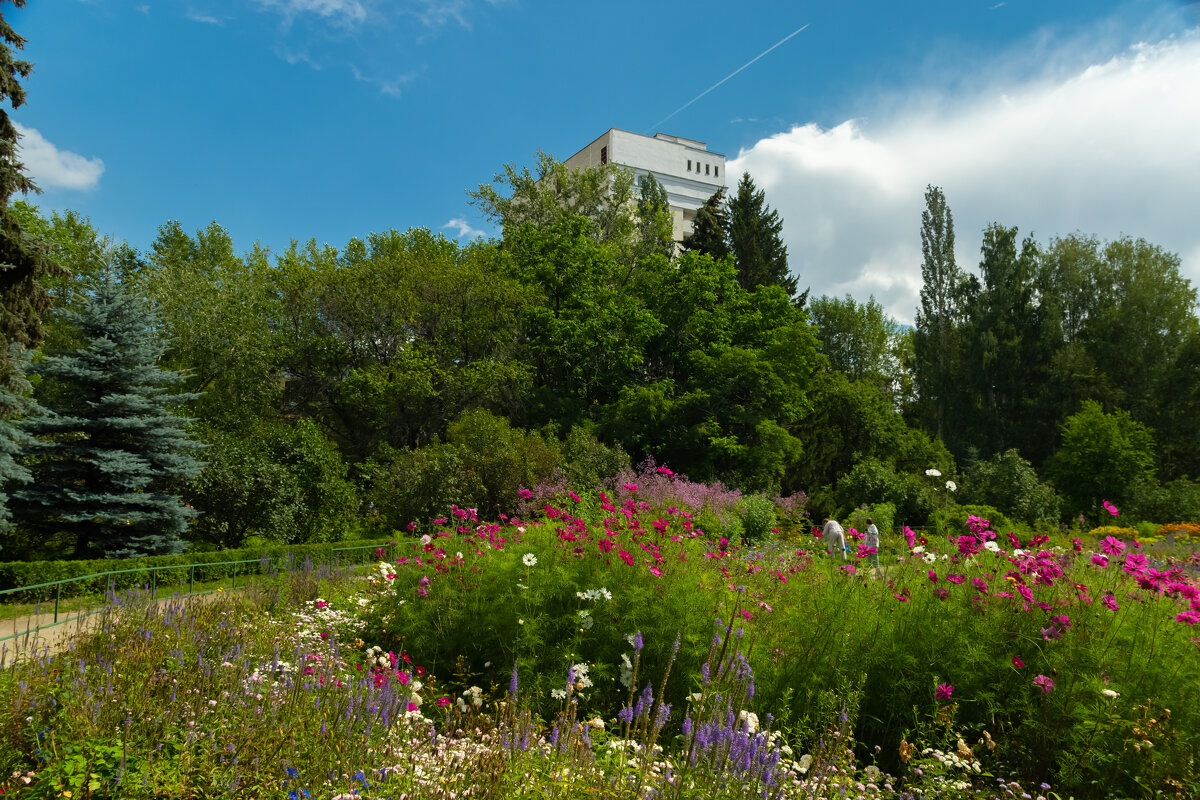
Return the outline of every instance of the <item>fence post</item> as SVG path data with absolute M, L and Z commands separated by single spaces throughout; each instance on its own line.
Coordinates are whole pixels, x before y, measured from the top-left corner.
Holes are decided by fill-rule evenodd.
M 233 565 L 232 582 L 232 590 L 236 590 L 236 579 L 238 566 L 235 564 Z
M 55 611 L 54 612 L 54 623 L 58 624 L 59 609 L 61 594 L 61 583 L 56 585 Z
M 190 570 L 189 590 L 188 594 L 190 595 L 194 593 L 194 584 L 195 566 L 196 565 L 192 564 Z
M 152 589 L 151 594 L 153 599 L 157 599 L 157 587 L 156 585 L 157 569 L 151 569 L 152 581 Z

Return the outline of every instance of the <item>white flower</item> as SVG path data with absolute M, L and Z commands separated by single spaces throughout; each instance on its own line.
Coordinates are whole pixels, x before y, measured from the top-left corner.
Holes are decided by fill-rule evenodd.
M 519 619 L 518 622 L 519 625 L 524 625 L 524 621 L 523 619 Z
M 928 553 L 922 556 L 925 563 L 930 564 L 937 562 L 937 555 L 933 553 Z
M 420 538 L 420 542 L 422 546 L 429 545 L 432 540 L 430 535 L 426 534 Z
M 598 716 L 591 720 L 587 723 L 591 728 L 601 730 L 605 729 L 605 724 L 603 720 Z
M 811 766 L 813 759 L 810 754 L 803 754 L 798 764 L 798 768 L 801 774 L 805 774 Z
M 919 554 L 924 553 L 926 549 L 924 545 L 918 545 L 913 547 L 911 552 L 914 554 Z
M 994 553 L 1001 551 L 999 545 L 994 541 L 989 540 L 983 544 L 984 548 Z
M 461 561 L 464 557 L 462 552 L 461 551 L 456 553 L 456 558 Z
M 741 710 L 738 717 L 739 721 L 739 728 L 744 725 L 747 732 L 752 733 L 758 730 L 759 724 L 759 720 L 756 714 L 745 710 Z
M 1120 693 L 1110 689 L 1105 689 L 1100 692 L 1105 698 L 1113 699 L 1120 696 Z
M 532 553 L 526 553 L 522 560 L 525 566 L 530 567 L 535 566 L 538 562 L 536 556 Z
M 941 477 L 942 473 L 938 470 L 934 468 L 930 468 L 925 471 L 925 475 L 932 477 Z
M 958 489 L 956 483 L 952 480 L 948 480 L 946 483 L 946 488 L 952 492 L 954 492 Z

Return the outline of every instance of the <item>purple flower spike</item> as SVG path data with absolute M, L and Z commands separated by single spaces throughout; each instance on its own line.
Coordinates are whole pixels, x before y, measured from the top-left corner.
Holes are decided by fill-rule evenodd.
M 637 631 L 634 635 L 633 647 L 636 651 L 640 651 L 644 648 L 643 638 L 641 632 Z
M 515 703 L 518 693 L 518 667 L 517 662 L 514 662 L 514 666 L 512 672 L 510 680 L 509 692 L 512 699 Z

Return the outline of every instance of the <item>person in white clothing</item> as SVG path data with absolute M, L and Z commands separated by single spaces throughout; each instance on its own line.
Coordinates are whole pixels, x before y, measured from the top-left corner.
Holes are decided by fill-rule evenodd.
M 868 563 L 875 568 L 879 568 L 879 563 L 878 550 L 880 546 L 880 535 L 878 529 L 871 518 L 867 518 L 868 527 L 865 533 L 864 541 L 864 545 L 869 548 L 875 548 L 875 552 L 868 556 Z
M 846 547 L 844 533 L 842 528 L 836 520 L 830 518 L 826 518 L 823 530 L 823 537 L 825 541 L 827 552 L 831 554 L 840 554 L 844 561 L 846 557 Z

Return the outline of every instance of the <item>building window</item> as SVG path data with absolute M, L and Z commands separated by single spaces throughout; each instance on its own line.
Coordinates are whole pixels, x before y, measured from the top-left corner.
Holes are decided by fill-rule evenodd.
M 719 177 L 719 169 L 718 165 L 713 167 L 714 177 Z
M 600 154 L 600 160 L 602 165 L 607 164 L 608 162 L 608 153 L 607 146 L 602 146 Z
M 705 167 L 705 173 L 706 175 L 710 174 L 710 167 L 711 165 L 706 164 Z
M 692 161 L 689 159 L 687 162 L 687 171 L 691 171 L 692 169 Z

